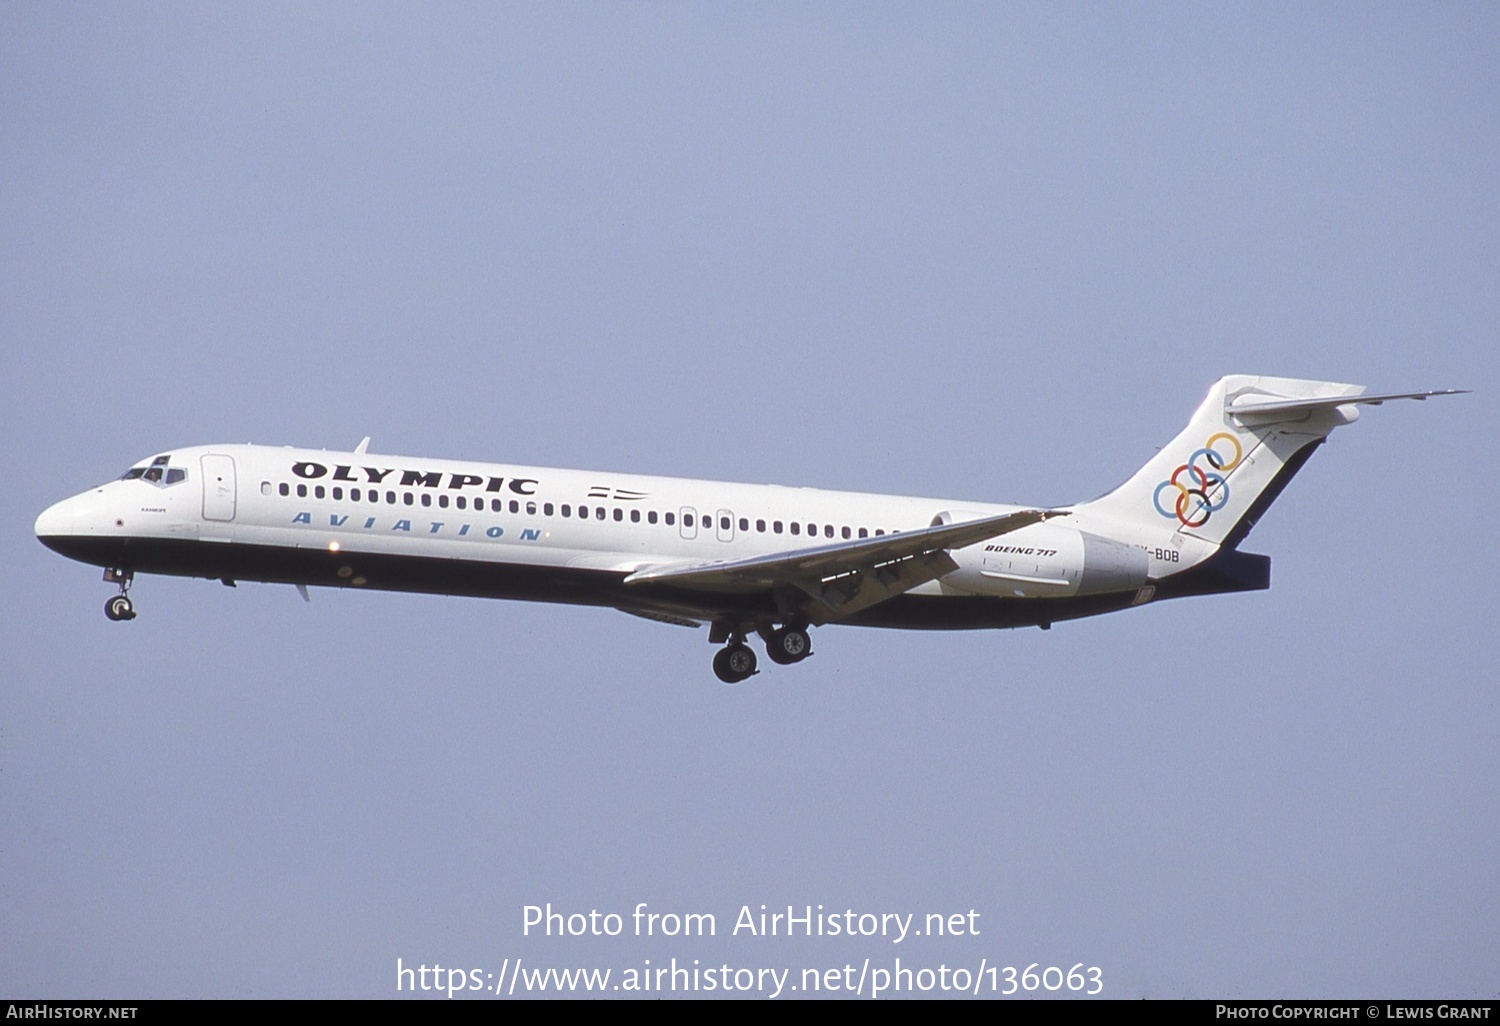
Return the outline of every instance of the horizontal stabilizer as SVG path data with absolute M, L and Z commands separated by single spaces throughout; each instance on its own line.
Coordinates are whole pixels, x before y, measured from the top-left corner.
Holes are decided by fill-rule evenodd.
M 1398 393 L 1363 394 L 1323 397 L 1261 401 L 1251 396 L 1243 396 L 1226 405 L 1226 412 L 1239 419 L 1261 417 L 1286 413 L 1310 413 L 1329 410 L 1348 405 L 1379 405 L 1388 400 L 1411 399 L 1422 401 L 1430 397 L 1460 394 L 1467 394 L 1468 390 L 1448 389 Z

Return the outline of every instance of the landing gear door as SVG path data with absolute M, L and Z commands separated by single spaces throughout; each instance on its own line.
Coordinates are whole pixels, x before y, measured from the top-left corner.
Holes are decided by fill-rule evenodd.
M 229 522 L 234 519 L 236 508 L 236 486 L 235 465 L 232 456 L 211 454 L 200 457 L 203 476 L 203 502 L 202 513 L 205 520 Z

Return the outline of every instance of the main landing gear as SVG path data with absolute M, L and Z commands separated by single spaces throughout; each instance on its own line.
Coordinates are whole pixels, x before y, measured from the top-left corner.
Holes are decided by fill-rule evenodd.
M 120 584 L 119 594 L 111 597 L 106 601 L 104 609 L 106 617 L 112 621 L 126 621 L 134 619 L 137 615 L 128 594 L 133 578 L 133 572 L 110 568 L 105 570 L 104 581 Z
M 737 638 L 716 654 L 713 661 L 713 668 L 720 680 L 727 684 L 737 684 L 755 674 L 757 662 L 754 652 Z
M 789 626 L 774 631 L 766 638 L 767 654 L 776 664 L 787 665 L 799 662 L 811 654 L 810 639 L 805 629 Z
M 713 665 L 715 674 L 726 684 L 737 684 L 756 674 L 756 654 L 745 644 L 743 632 L 735 631 L 728 635 L 728 644 L 714 656 Z M 778 665 L 788 665 L 799 662 L 811 655 L 810 639 L 805 627 L 789 625 L 778 629 L 763 628 L 759 631 L 766 644 L 767 656 Z

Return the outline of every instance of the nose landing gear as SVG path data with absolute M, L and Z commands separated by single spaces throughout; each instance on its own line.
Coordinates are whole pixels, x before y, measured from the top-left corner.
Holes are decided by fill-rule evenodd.
M 112 621 L 126 621 L 134 619 L 137 615 L 128 594 L 133 578 L 133 572 L 110 568 L 105 570 L 104 581 L 120 584 L 120 592 L 106 601 L 104 609 L 106 617 Z
M 105 616 L 112 621 L 125 621 L 133 619 L 137 615 L 134 611 L 132 602 L 125 594 L 113 596 L 105 602 Z

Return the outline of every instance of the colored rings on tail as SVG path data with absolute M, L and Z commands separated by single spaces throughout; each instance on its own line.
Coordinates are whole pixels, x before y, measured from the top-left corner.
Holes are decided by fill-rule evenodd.
M 1224 507 L 1230 498 L 1226 475 L 1238 466 L 1243 456 L 1241 444 L 1235 436 L 1227 432 L 1220 432 L 1213 435 L 1165 480 L 1158 484 L 1153 494 L 1153 504 L 1160 515 L 1170 518 L 1175 517 L 1184 527 L 1197 528 L 1207 523 L 1212 513 Z

